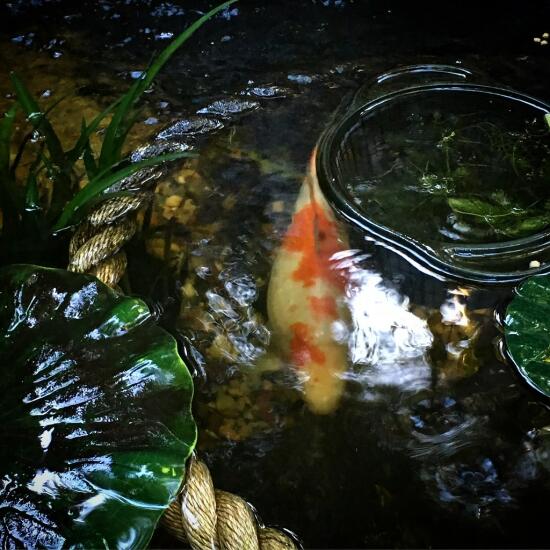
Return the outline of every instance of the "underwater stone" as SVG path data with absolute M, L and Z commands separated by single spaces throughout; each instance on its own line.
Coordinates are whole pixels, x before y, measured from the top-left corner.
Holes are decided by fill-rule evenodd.
M 226 99 L 213 102 L 212 104 L 197 111 L 198 114 L 210 114 L 219 115 L 223 117 L 228 117 L 237 114 L 256 109 L 259 107 L 259 103 L 252 101 L 244 101 L 235 99 L 225 100 Z
M 219 120 L 201 117 L 192 117 L 192 118 L 181 120 L 161 131 L 157 136 L 156 140 L 165 140 L 189 136 L 192 135 L 203 134 L 223 128 L 223 123 Z

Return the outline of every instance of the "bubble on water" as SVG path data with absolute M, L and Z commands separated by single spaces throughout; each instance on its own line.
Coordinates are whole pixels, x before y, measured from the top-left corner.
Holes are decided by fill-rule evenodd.
M 466 413 L 459 407 L 455 399 L 447 396 L 437 399 L 428 399 L 420 401 L 412 408 L 410 419 L 413 429 L 411 433 L 412 438 L 408 445 L 410 456 L 417 458 L 449 457 L 455 455 L 458 451 L 476 444 L 478 439 L 477 434 L 481 428 L 481 419 Z
M 345 0 L 320 0 L 320 4 L 325 7 L 328 7 L 343 8 L 346 4 Z
M 226 8 L 221 12 L 220 17 L 225 18 L 223 19 L 229 20 L 239 15 L 239 9 L 237 8 L 228 8 L 230 7 Z
M 238 353 L 240 362 L 251 363 L 253 362 L 265 352 L 264 346 L 260 346 L 254 345 L 253 341 L 250 340 L 247 335 L 239 335 L 231 331 L 228 335 L 228 339 Z

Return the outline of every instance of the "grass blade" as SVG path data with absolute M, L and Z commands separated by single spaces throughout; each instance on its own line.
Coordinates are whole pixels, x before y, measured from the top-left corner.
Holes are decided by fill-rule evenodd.
M 141 91 L 146 90 L 150 85 L 160 70 L 166 63 L 180 46 L 184 43 L 205 23 L 215 15 L 237 1 L 238 0 L 229 0 L 214 8 L 201 17 L 186 29 L 163 50 L 145 73 L 143 79 L 139 81 L 142 84 Z
M 10 171 L 11 145 L 15 118 L 17 110 L 17 106 L 13 105 L 5 114 L 0 123 L 0 206 L 3 216 L 3 228 L 4 232 L 11 232 L 15 226 L 19 215 L 21 211 L 21 206 L 15 182 Z
M 50 157 L 49 174 L 53 181 L 53 187 L 50 211 L 54 218 L 58 216 L 64 206 L 70 199 L 74 190 L 74 181 L 71 177 L 71 167 L 68 163 L 60 140 L 48 119 L 47 114 L 41 111 L 37 102 L 16 73 L 12 71 L 10 78 L 16 92 L 18 102 L 26 114 L 29 121 L 38 133 L 43 136 Z
M 88 202 L 107 189 L 116 183 L 129 176 L 146 167 L 160 164 L 161 163 L 182 158 L 196 156 L 186 152 L 181 152 L 177 153 L 171 153 L 143 160 L 120 169 L 112 173 L 110 168 L 101 172 L 81 190 L 74 197 L 67 205 L 54 227 L 52 232 L 56 232 L 64 228 L 72 222 L 73 218 L 77 211 L 85 207 Z
M 34 135 L 32 130 L 25 135 L 18 148 L 18 150 L 10 169 L 11 176 L 15 179 L 16 171 L 23 156 L 23 154 L 27 145 Z M 45 112 L 46 117 L 59 103 L 65 99 L 65 95 L 52 104 Z
M 99 160 L 99 168 L 103 169 L 114 164 L 119 161 L 124 140 L 131 127 L 131 123 L 128 122 L 127 118 L 131 110 L 143 93 L 151 84 L 157 74 L 180 46 L 184 43 L 206 22 L 215 15 L 238 0 L 229 0 L 211 10 L 196 21 L 185 30 L 162 51 L 138 80 L 132 86 L 128 92 L 124 95 L 114 113 L 111 121 L 106 131 Z
M 40 209 L 38 189 L 37 180 L 36 176 L 33 172 L 29 172 L 26 183 L 25 188 L 25 211 L 34 211 Z
M 44 143 L 42 146 L 36 158 L 29 169 L 25 186 L 25 203 L 24 207 L 26 212 L 35 212 L 42 209 L 39 201 L 38 176 L 44 165 L 43 163 L 41 168 L 38 168 L 42 162 L 43 154 L 43 149 Z
M 60 141 L 49 121 L 45 113 L 42 112 L 38 104 L 17 74 L 12 71 L 10 78 L 17 95 L 17 99 L 24 111 L 29 121 L 32 125 L 45 139 L 52 161 L 61 167 L 64 165 L 64 155 L 62 146 Z
M 110 105 L 103 111 L 96 116 L 89 125 L 86 125 L 86 129 L 81 131 L 78 141 L 72 149 L 66 153 L 67 159 L 72 166 L 80 157 L 83 153 L 91 136 L 98 128 L 102 120 L 112 112 L 119 105 L 123 98 L 120 98 Z
M 98 171 L 98 167 L 88 138 L 84 142 L 82 155 L 87 177 L 89 181 L 93 180 L 96 175 Z M 87 134 L 87 128 L 85 119 L 83 118 L 81 122 L 81 130 L 80 137 L 81 137 Z
M 14 122 L 18 106 L 14 105 L 5 114 L 3 118 L 0 122 L 0 173 L 3 180 L 9 179 L 10 173 L 10 168 L 11 140 L 13 132 Z

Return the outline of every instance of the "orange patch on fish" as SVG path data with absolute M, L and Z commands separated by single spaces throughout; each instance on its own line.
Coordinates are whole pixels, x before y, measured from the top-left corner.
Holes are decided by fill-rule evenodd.
M 291 359 L 293 364 L 298 367 L 302 367 L 311 362 L 319 364 L 324 364 L 326 359 L 325 355 L 317 345 L 313 342 L 308 325 L 304 323 L 299 322 L 293 324 L 289 327 L 292 333 L 292 338 L 290 342 Z
M 343 290 L 345 284 L 345 278 L 340 271 L 334 268 L 332 258 L 336 253 L 342 250 L 342 244 L 340 240 L 336 224 L 328 218 L 322 208 L 316 201 L 312 200 L 295 214 L 290 227 L 286 235 L 282 245 L 286 251 L 300 253 L 301 257 L 298 267 L 292 272 L 292 279 L 301 283 L 305 287 L 312 287 L 319 278 Z
M 299 379 L 303 384 L 304 399 L 312 411 L 319 414 L 328 414 L 336 408 L 344 391 L 345 382 L 342 376 L 348 365 L 347 346 L 335 338 L 334 325 L 335 321 L 346 322 L 348 315 L 345 296 L 350 272 L 336 258 L 349 247 L 344 230 L 340 226 L 319 187 L 315 169 L 315 155 L 312 155 L 310 170 L 303 183 L 297 198 L 292 220 L 274 260 L 267 298 L 268 313 L 273 337 L 280 351 L 300 373 Z
M 326 317 L 328 318 L 335 319 L 338 317 L 338 313 L 337 304 L 335 298 L 331 296 L 319 297 L 315 296 L 311 296 L 308 298 L 310 307 L 313 313 L 322 317 Z

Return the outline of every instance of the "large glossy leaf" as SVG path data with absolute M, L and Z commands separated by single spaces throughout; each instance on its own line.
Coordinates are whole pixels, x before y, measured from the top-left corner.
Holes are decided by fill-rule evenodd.
M 508 351 L 520 372 L 534 387 L 550 397 L 550 275 L 531 277 L 521 284 L 507 309 L 504 323 L 505 327 L 505 337 Z
M 177 353 L 175 340 L 152 321 L 148 308 L 142 301 L 117 294 L 93 277 L 20 264 L 0 271 L 0 548 L 37 547 L 140 548 L 146 545 L 163 510 L 176 494 L 183 478 L 185 461 L 195 444 L 196 428 L 191 415 L 192 379 Z

